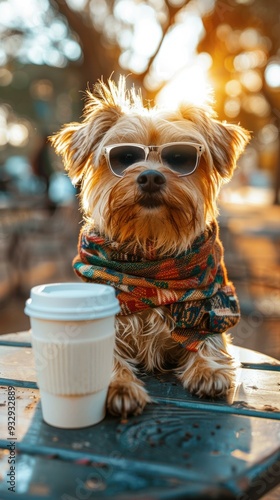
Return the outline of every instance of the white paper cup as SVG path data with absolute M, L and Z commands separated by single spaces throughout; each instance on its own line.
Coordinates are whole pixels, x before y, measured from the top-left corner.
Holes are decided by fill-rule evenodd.
M 104 418 L 106 410 L 106 399 L 112 368 L 115 334 L 115 315 L 120 309 L 113 287 L 104 285 L 84 283 L 56 283 L 37 286 L 31 289 L 31 297 L 26 301 L 25 313 L 30 317 L 33 347 L 38 384 L 41 396 L 43 418 L 48 424 L 63 428 L 80 428 L 96 424 Z

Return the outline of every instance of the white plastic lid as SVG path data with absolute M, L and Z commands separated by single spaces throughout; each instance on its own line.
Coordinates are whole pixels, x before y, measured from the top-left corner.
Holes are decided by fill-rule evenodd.
M 45 284 L 33 287 L 31 291 L 30 297 L 26 302 L 24 311 L 29 317 L 52 320 L 66 320 L 73 321 L 96 319 L 114 315 L 120 311 L 119 303 L 115 295 L 115 291 L 111 286 L 91 283 L 55 283 L 51 284 Z

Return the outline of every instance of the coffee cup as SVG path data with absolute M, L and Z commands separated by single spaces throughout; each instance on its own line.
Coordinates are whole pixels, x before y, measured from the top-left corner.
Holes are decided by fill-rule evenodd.
M 30 318 L 32 346 L 34 354 L 38 385 L 41 397 L 43 419 L 52 426 L 63 428 L 81 428 L 96 424 L 105 417 L 106 409 L 106 400 L 112 369 L 115 338 L 115 316 L 120 310 L 119 303 L 116 298 L 114 289 L 106 285 L 87 283 L 54 283 L 36 286 L 31 289 L 30 298 L 26 301 L 25 312 Z

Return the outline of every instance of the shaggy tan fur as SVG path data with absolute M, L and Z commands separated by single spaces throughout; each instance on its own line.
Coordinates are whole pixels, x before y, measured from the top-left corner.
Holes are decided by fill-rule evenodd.
M 81 182 L 81 206 L 86 222 L 111 239 L 127 244 L 127 251 L 137 243 L 145 253 L 147 243 L 152 241 L 159 256 L 178 254 L 190 246 L 193 241 L 217 216 L 216 202 L 220 187 L 231 178 L 238 159 L 249 139 L 249 133 L 239 126 L 218 121 L 210 107 L 195 107 L 189 104 L 180 106 L 176 112 L 144 107 L 140 93 L 126 89 L 125 78 L 121 78 L 118 87 L 111 79 L 106 86 L 102 81 L 96 85 L 93 92 L 88 91 L 83 121 L 67 125 L 51 139 L 57 153 L 62 156 L 65 166 L 73 183 Z M 150 399 L 142 383 L 137 377 L 136 365 L 141 364 L 148 371 L 155 369 L 164 370 L 167 362 L 173 362 L 175 370 L 184 387 L 198 396 L 222 396 L 234 382 L 234 363 L 227 351 L 227 335 L 216 335 L 204 342 L 197 352 L 187 352 L 170 338 L 174 326 L 165 308 L 156 308 L 144 313 L 126 317 L 118 316 L 114 370 L 108 396 L 108 407 L 111 413 L 121 415 L 141 412 Z M 192 175 L 181 177 L 160 162 L 156 152 L 151 152 L 147 160 L 139 162 L 129 167 L 122 178 L 115 177 L 108 167 L 103 152 L 104 146 L 121 143 L 135 143 L 147 145 L 157 145 L 182 141 L 200 143 L 205 149 L 197 169 Z M 141 195 L 136 180 L 140 173 L 149 169 L 160 171 L 166 178 L 165 188 L 154 196 L 160 196 L 160 205 L 148 209 L 139 203 Z

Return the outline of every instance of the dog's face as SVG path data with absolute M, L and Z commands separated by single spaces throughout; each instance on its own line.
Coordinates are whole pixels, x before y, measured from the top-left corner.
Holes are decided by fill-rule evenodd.
M 249 133 L 239 126 L 222 123 L 214 119 L 211 110 L 188 105 L 182 106 L 175 112 L 170 112 L 144 108 L 139 95 L 125 89 L 125 80 L 121 79 L 118 88 L 111 80 L 107 86 L 100 82 L 95 88 L 95 95 L 89 92 L 83 122 L 68 124 L 51 139 L 58 153 L 62 156 L 66 168 L 73 183 L 81 182 L 81 204 L 86 217 L 92 221 L 97 229 L 111 239 L 131 245 L 139 244 L 144 250 L 152 245 L 159 253 L 178 253 L 184 250 L 216 215 L 216 200 L 221 184 L 231 178 L 238 159 L 249 139 Z

